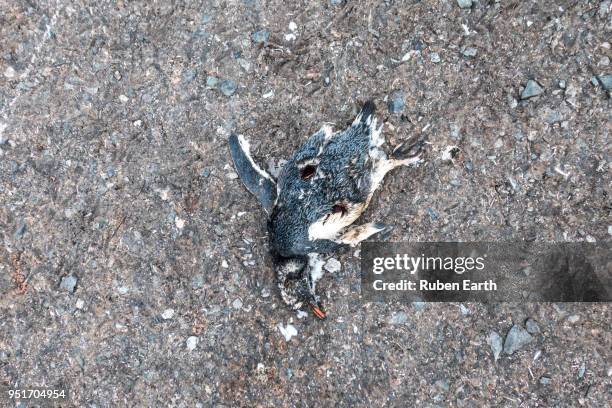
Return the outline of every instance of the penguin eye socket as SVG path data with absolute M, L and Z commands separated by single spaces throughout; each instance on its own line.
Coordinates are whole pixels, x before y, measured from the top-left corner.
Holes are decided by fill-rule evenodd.
M 347 210 L 346 206 L 342 204 L 335 204 L 332 208 L 332 213 L 341 213 L 341 217 L 342 216 L 346 215 L 348 211 Z
M 300 175 L 303 180 L 308 180 L 312 178 L 315 175 L 316 171 L 316 166 L 310 164 L 303 167 L 300 172 Z

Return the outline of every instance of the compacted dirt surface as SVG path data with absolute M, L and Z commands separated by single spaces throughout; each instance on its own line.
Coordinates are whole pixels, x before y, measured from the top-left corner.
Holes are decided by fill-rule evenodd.
M 326 121 L 338 129 L 349 123 L 365 100 L 374 99 L 390 147 L 412 136 L 428 137 L 426 160 L 418 167 L 393 171 L 362 218 L 395 225 L 390 241 L 610 241 L 611 44 L 612 18 L 611 1 L 262 1 L 4 1 L 0 2 L 0 387 L 67 389 L 70 397 L 61 406 L 96 407 L 135 406 L 405 406 L 604 407 L 612 397 L 611 310 L 609 304 L 369 303 L 361 298 L 358 248 L 335 255 L 318 286 L 329 316 L 325 322 L 291 311 L 279 299 L 269 253 L 264 212 L 239 182 L 229 156 L 226 140 L 233 131 L 250 139 L 255 158 L 271 172 Z M 17 406 L 2 394 L 0 406 Z

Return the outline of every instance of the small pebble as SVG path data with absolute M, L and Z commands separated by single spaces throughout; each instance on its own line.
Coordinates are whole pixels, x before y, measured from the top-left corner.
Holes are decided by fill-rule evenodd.
M 430 54 L 430 61 L 434 63 L 439 63 L 441 60 L 441 56 L 440 58 L 439 54 L 434 52 Z
M 232 307 L 235 309 L 241 309 L 243 305 L 243 303 L 241 299 L 235 299 L 232 303 Z
M 428 207 L 426 210 L 431 220 L 433 221 L 437 220 L 439 216 L 437 212 L 433 209 Z
M 84 301 L 82 299 L 78 299 L 76 302 L 75 307 L 78 309 L 82 310 L 84 307 Z
M 198 343 L 199 340 L 198 337 L 194 336 L 190 336 L 187 340 L 186 342 L 186 346 L 188 351 L 193 351 L 196 347 Z
M 584 362 L 579 369 L 578 374 L 578 379 L 579 379 L 583 378 L 586 372 L 586 368 Z
M 182 77 L 182 79 L 183 83 L 187 83 L 186 84 L 191 82 L 196 78 L 197 74 L 197 70 L 193 69 L 187 69 L 183 72 Z
M 476 56 L 477 54 L 477 49 L 473 47 L 467 47 L 462 51 L 462 55 L 466 57 L 472 58 Z
M 228 97 L 234 94 L 237 89 L 237 86 L 234 81 L 230 80 L 225 80 L 221 82 L 220 89 L 221 93 Z
M 492 331 L 494 332 L 491 332 L 487 340 L 490 347 L 493 353 L 495 361 L 497 361 L 503 349 L 502 340 L 501 336 L 496 332 Z
M 297 329 L 291 324 L 287 324 L 284 328 L 282 324 L 282 323 L 278 325 L 278 328 L 281 333 L 285 338 L 287 342 L 291 340 L 292 337 L 297 336 Z
M 27 229 L 27 224 L 23 221 L 22 221 L 17 228 L 14 234 L 14 237 L 17 238 L 21 238 L 25 233 Z
M 63 277 L 60 284 L 60 289 L 68 292 L 73 293 L 75 289 L 77 283 L 77 279 L 76 277 L 72 275 L 68 275 L 68 276 Z
M 457 0 L 457 3 L 459 7 L 464 9 L 471 8 L 473 3 L 472 0 Z
M 127 103 L 129 100 L 129 98 L 125 95 L 121 94 L 118 98 L 122 103 Z
M 435 382 L 435 386 L 442 391 L 447 392 L 449 391 L 450 387 L 449 381 L 446 379 L 442 379 Z
M 403 92 L 398 91 L 393 93 L 392 93 L 387 104 L 389 112 L 393 114 L 396 113 L 403 111 L 405 105 Z
M 573 324 L 577 323 L 580 319 L 580 316 L 578 315 L 572 315 L 568 317 L 567 320 L 569 323 Z
M 267 30 L 263 29 L 258 31 L 251 34 L 251 39 L 256 43 L 265 43 L 268 41 L 270 34 L 271 33 Z
M 411 303 L 413 308 L 418 311 L 420 311 L 424 310 L 427 306 L 427 302 L 416 301 Z
M 544 90 L 543 89 L 537 82 L 533 80 L 529 80 L 521 94 L 521 99 L 525 100 L 526 99 L 542 94 Z
M 161 315 L 161 316 L 164 320 L 168 320 L 173 318 L 175 312 L 174 309 L 169 308 L 169 309 L 164 310 Z
M 5 69 L 4 74 L 4 76 L 9 79 L 11 79 L 15 77 L 16 76 L 16 72 L 13 67 L 9 66 Z
M 201 289 L 204 285 L 204 277 L 202 274 L 198 274 L 194 276 L 193 275 L 191 282 L 192 287 L 194 290 L 197 289 Z
M 215 88 L 218 86 L 219 80 L 219 79 L 213 76 L 208 76 L 206 82 L 206 86 L 209 88 Z
M 558 84 L 561 89 L 565 89 L 566 87 L 566 81 L 564 80 L 560 80 L 558 83 Z
M 608 74 L 610 75 L 602 75 L 597 77 L 601 83 L 604 89 L 608 91 L 612 90 L 612 74 Z
M 536 334 L 540 332 L 540 329 L 538 325 L 533 319 L 529 318 L 530 319 L 527 319 L 525 323 L 527 331 L 531 334 Z
M 324 266 L 324 269 L 331 273 L 333 273 L 337 272 L 341 270 L 341 264 L 338 260 L 334 258 L 329 258 L 331 259 L 328 259 Z
M 298 28 L 296 23 L 292 21 L 289 24 L 289 29 L 292 31 L 296 31 L 297 29 Z
M 532 336 L 524 329 L 518 325 L 514 325 L 509 332 L 505 339 L 503 351 L 507 354 L 512 354 L 522 348 L 533 340 Z
M 599 16 L 599 17 L 603 19 L 609 10 L 612 3 L 612 1 L 608 0 L 604 0 L 600 3 L 598 12 Z
M 270 292 L 268 288 L 263 288 L 261 292 L 261 296 L 264 298 L 266 298 L 270 297 Z
M 539 381 L 541 385 L 547 385 L 551 384 L 551 379 L 548 377 L 542 376 Z
M 395 313 L 389 318 L 388 323 L 392 325 L 404 324 L 407 320 L 408 316 L 405 312 L 401 311 L 396 313 Z

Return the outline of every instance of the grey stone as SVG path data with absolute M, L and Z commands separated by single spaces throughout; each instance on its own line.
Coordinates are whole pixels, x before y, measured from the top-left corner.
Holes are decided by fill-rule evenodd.
M 446 379 L 439 379 L 441 380 L 437 380 L 434 385 L 439 390 L 444 392 L 444 393 L 448 392 L 450 388 L 450 384 L 448 380 Z
M 175 313 L 174 309 L 170 308 L 168 308 L 162 312 L 161 316 L 164 320 L 168 320 L 173 318 Z
M 201 274 L 196 274 L 198 275 L 193 276 L 191 281 L 191 285 L 193 289 L 201 289 L 204 285 L 204 276 Z
M 578 315 L 572 315 L 568 317 L 567 320 L 569 323 L 573 324 L 577 323 L 580 319 L 580 316 Z
M 519 350 L 528 344 L 533 340 L 532 336 L 522 327 L 519 325 L 514 325 L 510 330 L 506 337 L 503 350 L 505 353 L 510 355 Z
M 521 99 L 525 100 L 526 99 L 542 94 L 544 90 L 537 82 L 533 80 L 529 80 L 526 85 L 521 94 Z
M 428 207 L 426 210 L 431 220 L 433 221 L 437 220 L 439 216 L 437 212 L 432 208 Z
M 536 334 L 540 332 L 540 330 L 539 326 L 536 321 L 530 318 L 526 320 L 525 324 L 527 331 L 531 334 Z
M 182 77 L 182 79 L 183 83 L 187 84 L 191 82 L 196 78 L 197 74 L 197 70 L 193 69 L 187 69 L 183 72 Z
M 584 362 L 579 369 L 578 372 L 578 379 L 579 379 L 583 378 L 586 372 L 586 368 Z
M 457 3 L 459 7 L 464 9 L 473 7 L 472 6 L 473 2 L 472 0 L 457 0 Z
M 235 309 L 241 309 L 243 305 L 243 303 L 241 299 L 235 299 L 232 303 L 232 307 Z
M 553 124 L 556 123 L 561 122 L 563 121 L 563 117 L 561 113 L 559 111 L 553 110 L 549 108 L 545 108 L 542 113 L 543 118 L 542 119 L 549 124 Z
M 218 86 L 219 80 L 217 77 L 212 76 L 208 76 L 206 82 L 206 86 L 209 88 L 215 88 Z
M 541 385 L 547 385 L 551 384 L 552 380 L 548 377 L 544 376 L 542 376 L 539 381 Z
M 18 239 L 22 237 L 24 237 L 23 236 L 27 230 L 27 224 L 24 222 L 26 221 L 21 221 L 14 234 L 14 237 Z
M 439 54 L 434 52 L 430 54 L 430 61 L 434 63 L 438 63 L 441 62 L 441 58 Z
M 73 293 L 75 289 L 77 282 L 77 278 L 73 275 L 67 275 L 62 278 L 60 285 L 60 289 L 68 292 Z
M 470 173 L 473 171 L 473 165 L 472 161 L 468 159 L 468 160 L 465 161 L 465 167 L 469 174 Z
M 472 58 L 476 56 L 477 54 L 477 49 L 473 47 L 467 47 L 463 49 L 462 54 L 463 55 L 466 57 Z
M 268 39 L 269 39 L 270 33 L 268 30 L 262 29 L 251 34 L 251 39 L 256 43 L 267 43 Z
M 610 9 L 612 2 L 611 0 L 604 0 L 600 2 L 598 13 L 599 17 L 603 19 L 606 15 Z
M 326 261 L 326 262 L 324 266 L 324 269 L 331 273 L 333 273 L 337 272 L 341 270 L 341 263 L 335 258 L 331 258 Z
M 391 94 L 387 103 L 389 112 L 393 114 L 393 113 L 397 113 L 402 112 L 405 106 L 404 96 L 403 92 L 398 91 Z
M 225 80 L 221 82 L 220 89 L 221 93 L 222 93 L 226 96 L 230 96 L 234 94 L 237 88 L 237 86 L 234 81 L 230 80 Z
M 503 347 L 502 343 L 502 339 L 500 335 L 496 332 L 494 331 L 489 334 L 489 336 L 487 340 L 490 347 L 493 353 L 493 354 L 495 361 L 497 361 L 502 351 Z
M 597 77 L 600 82 L 605 90 L 609 91 L 612 90 L 612 74 L 607 74 L 609 75 L 601 75 Z
M 400 324 L 404 324 L 407 320 L 408 316 L 405 312 L 401 311 L 393 314 L 389 319 L 389 324 L 396 325 Z
M 427 306 L 427 302 L 415 301 L 416 302 L 412 302 L 412 306 L 415 310 L 420 311 L 424 310 Z
M 199 338 L 195 336 L 191 336 L 187 339 L 186 343 L 186 347 L 188 351 L 194 351 L 197 346 L 199 339 Z

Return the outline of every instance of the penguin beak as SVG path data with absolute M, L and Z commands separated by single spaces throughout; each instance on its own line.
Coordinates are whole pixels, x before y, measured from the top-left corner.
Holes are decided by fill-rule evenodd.
M 322 320 L 326 319 L 326 314 L 322 308 L 320 306 L 315 303 L 311 302 L 309 302 L 309 305 L 314 315 L 318 318 Z

